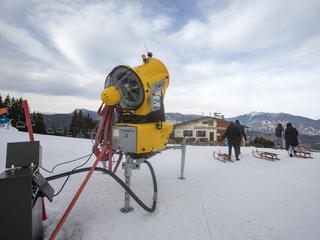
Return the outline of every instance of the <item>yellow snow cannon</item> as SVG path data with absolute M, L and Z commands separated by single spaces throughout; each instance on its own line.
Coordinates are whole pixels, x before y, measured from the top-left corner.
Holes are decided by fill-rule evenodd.
M 108 75 L 105 82 L 105 88 L 101 94 L 101 100 L 107 105 L 113 105 L 118 113 L 113 126 L 113 148 L 130 154 L 137 157 L 151 155 L 165 148 L 172 130 L 172 124 L 168 123 L 165 118 L 164 103 L 163 103 L 166 90 L 169 84 L 169 74 L 167 68 L 160 60 L 153 58 L 150 52 L 147 57 L 143 55 L 143 63 L 141 66 L 133 67 L 122 65 L 115 67 Z

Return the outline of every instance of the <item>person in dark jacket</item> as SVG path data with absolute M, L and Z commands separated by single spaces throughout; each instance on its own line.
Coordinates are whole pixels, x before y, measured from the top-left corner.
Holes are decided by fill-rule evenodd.
M 276 136 L 275 147 L 278 148 L 282 148 L 283 144 L 283 136 L 282 138 L 284 131 L 284 129 L 281 123 L 279 123 L 275 130 L 275 138 Z
M 222 142 L 226 137 L 228 141 L 228 148 L 229 152 L 228 153 L 230 158 L 231 158 L 232 150 L 232 146 L 234 149 L 236 160 L 240 160 L 239 158 L 239 154 L 240 146 L 239 146 L 241 139 L 242 136 L 240 131 L 238 127 L 231 121 L 229 125 L 226 130 L 226 131 L 222 137 Z
M 244 127 L 242 126 L 244 125 L 241 125 L 239 120 L 237 120 L 236 119 L 235 124 L 238 128 L 241 134 L 241 138 L 240 138 L 238 146 L 239 148 L 238 150 L 239 154 L 241 153 L 240 150 L 241 143 L 244 138 L 245 143 L 247 140 L 247 138 Z
M 299 144 L 298 139 L 298 134 L 299 136 L 297 129 L 293 127 L 291 123 L 287 123 L 285 132 L 286 148 L 289 152 L 290 157 L 292 157 L 294 152 L 295 154 L 296 152 L 296 148 Z

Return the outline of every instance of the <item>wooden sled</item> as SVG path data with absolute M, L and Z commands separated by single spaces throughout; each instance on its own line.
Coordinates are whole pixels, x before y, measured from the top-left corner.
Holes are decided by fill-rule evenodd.
M 279 160 L 281 160 L 278 157 L 279 154 L 268 152 L 264 152 L 256 150 L 254 151 L 253 149 L 252 153 L 254 157 L 258 158 L 272 161 Z
M 213 151 L 213 156 L 215 159 L 225 163 L 229 161 L 229 162 L 233 162 L 232 158 L 229 155 L 229 154 L 218 152 Z
M 311 152 L 320 153 L 320 150 L 316 149 L 310 149 L 307 151 Z
M 295 157 L 302 158 L 306 158 L 304 159 L 309 158 L 313 158 L 311 154 L 312 154 L 311 152 L 303 151 L 299 150 L 301 151 L 296 151 L 293 156 Z

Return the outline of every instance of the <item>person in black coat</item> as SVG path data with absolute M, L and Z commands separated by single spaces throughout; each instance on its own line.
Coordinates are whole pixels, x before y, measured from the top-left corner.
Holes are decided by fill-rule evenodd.
M 228 144 L 229 156 L 231 159 L 232 147 L 234 148 L 236 160 L 240 160 L 239 157 L 240 143 L 242 136 L 240 131 L 238 127 L 231 121 L 229 125 L 226 130 L 226 131 L 222 137 L 222 142 L 226 137 L 228 141 Z
M 296 152 L 296 148 L 299 144 L 298 139 L 298 134 L 299 136 L 297 129 L 293 127 L 291 123 L 287 123 L 287 127 L 285 131 L 286 148 L 289 152 L 290 157 L 292 157 L 294 152 Z
M 276 138 L 275 147 L 281 148 L 284 145 L 282 145 L 283 143 L 282 136 L 284 132 L 284 129 L 281 123 L 279 123 L 275 130 L 275 136 Z
M 245 126 L 241 125 L 239 120 L 237 120 L 236 119 L 235 124 L 238 128 L 241 134 L 241 138 L 240 138 L 238 146 L 239 147 L 238 151 L 240 155 L 240 148 L 242 139 L 244 139 L 245 143 L 247 140 L 247 138 L 244 127 Z

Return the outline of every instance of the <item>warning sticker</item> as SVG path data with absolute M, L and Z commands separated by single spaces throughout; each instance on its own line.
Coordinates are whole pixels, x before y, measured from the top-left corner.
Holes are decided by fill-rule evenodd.
M 165 85 L 165 80 L 163 80 L 165 79 L 161 80 L 151 85 L 151 88 L 150 86 L 151 93 L 154 93 L 160 91 Z

